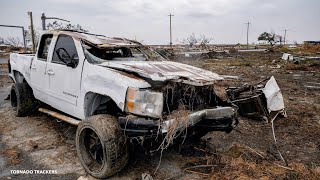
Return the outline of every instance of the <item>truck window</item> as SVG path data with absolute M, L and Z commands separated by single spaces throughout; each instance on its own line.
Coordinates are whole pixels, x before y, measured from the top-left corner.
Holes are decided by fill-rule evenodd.
M 66 50 L 66 51 L 70 56 L 71 57 L 75 57 L 73 58 L 78 59 L 78 56 L 74 42 L 72 37 L 67 35 L 59 35 L 58 40 L 57 40 L 53 54 L 53 57 L 52 62 L 55 63 L 62 64 L 66 64 L 60 60 L 57 53 L 57 49 L 62 48 Z
M 48 52 L 50 45 L 53 35 L 51 34 L 46 34 L 42 35 L 39 48 L 38 53 L 38 59 L 43 61 L 47 61 L 48 53 Z

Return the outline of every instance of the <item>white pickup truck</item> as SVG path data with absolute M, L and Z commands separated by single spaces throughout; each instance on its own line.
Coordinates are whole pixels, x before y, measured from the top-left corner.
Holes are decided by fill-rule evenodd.
M 142 146 L 150 147 L 147 143 L 154 145 L 161 142 L 161 137 L 165 137 L 174 127 L 176 131 L 189 133 L 178 133 L 183 137 L 199 138 L 210 131 L 219 131 L 230 132 L 237 124 L 236 111 L 231 104 L 224 100 L 225 92 L 217 91 L 216 83 L 223 81 L 223 77 L 215 73 L 188 65 L 167 60 L 156 52 L 135 41 L 121 38 L 110 38 L 103 36 L 70 31 L 55 31 L 46 31 L 41 37 L 36 55 L 11 53 L 9 63 L 9 75 L 15 82 L 11 89 L 10 99 L 17 116 L 27 116 L 35 110 L 43 112 L 70 123 L 78 126 L 76 134 L 76 145 L 79 158 L 84 168 L 88 173 L 97 178 L 105 178 L 111 176 L 120 171 L 126 166 L 128 159 L 127 139 L 144 139 Z M 179 111 L 188 112 L 187 116 L 183 116 Z

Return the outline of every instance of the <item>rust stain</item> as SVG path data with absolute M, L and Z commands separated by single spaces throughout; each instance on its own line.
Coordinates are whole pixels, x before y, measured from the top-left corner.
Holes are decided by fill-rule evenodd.
M 143 80 L 143 79 L 132 74 L 121 71 L 118 71 L 120 74 L 131 78 L 139 80 Z

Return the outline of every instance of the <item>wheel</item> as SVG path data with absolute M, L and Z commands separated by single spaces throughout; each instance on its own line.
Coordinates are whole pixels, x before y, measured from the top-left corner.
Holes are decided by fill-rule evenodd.
M 10 93 L 10 97 L 11 105 L 13 108 L 17 117 L 23 117 L 29 115 L 37 108 L 38 104 L 35 98 L 34 98 L 32 90 L 28 84 L 24 83 L 16 83 L 12 85 Z
M 81 163 L 85 170 L 91 175 L 96 178 L 106 178 L 115 174 L 123 169 L 127 165 L 128 161 L 128 152 L 126 138 L 123 131 L 120 127 L 115 117 L 110 115 L 94 115 L 82 121 L 79 125 L 77 129 L 76 136 L 76 147 L 78 156 Z

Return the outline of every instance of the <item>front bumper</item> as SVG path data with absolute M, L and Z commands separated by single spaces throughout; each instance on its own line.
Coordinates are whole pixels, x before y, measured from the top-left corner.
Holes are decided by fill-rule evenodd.
M 218 108 L 200 110 L 200 111 L 193 112 L 187 117 L 188 119 L 187 123 L 176 127 L 179 132 L 179 130 L 184 131 L 185 127 L 192 128 L 204 129 L 207 131 L 221 131 L 230 132 L 236 125 L 238 123 L 236 110 L 231 107 L 216 107 Z M 126 117 L 120 117 L 119 120 L 120 125 L 125 131 L 127 136 L 151 136 L 167 133 L 170 126 L 176 119 L 170 119 L 161 121 L 159 120 L 149 120 L 145 118 L 141 117 L 130 119 Z
M 237 122 L 233 120 L 237 119 L 236 118 L 236 114 L 234 109 L 230 107 L 217 107 L 219 108 L 210 109 L 206 109 L 195 112 L 189 115 L 189 119 L 188 122 L 187 127 L 191 127 L 193 126 L 202 124 L 202 125 L 206 124 L 214 129 L 216 128 L 219 129 L 224 130 L 226 129 L 235 127 L 235 126 Z M 161 132 L 165 134 L 168 130 L 168 129 L 175 119 L 171 119 L 163 122 L 161 128 Z M 182 129 L 186 127 L 184 123 L 183 127 L 177 127 L 179 131 L 180 130 L 184 130 Z

